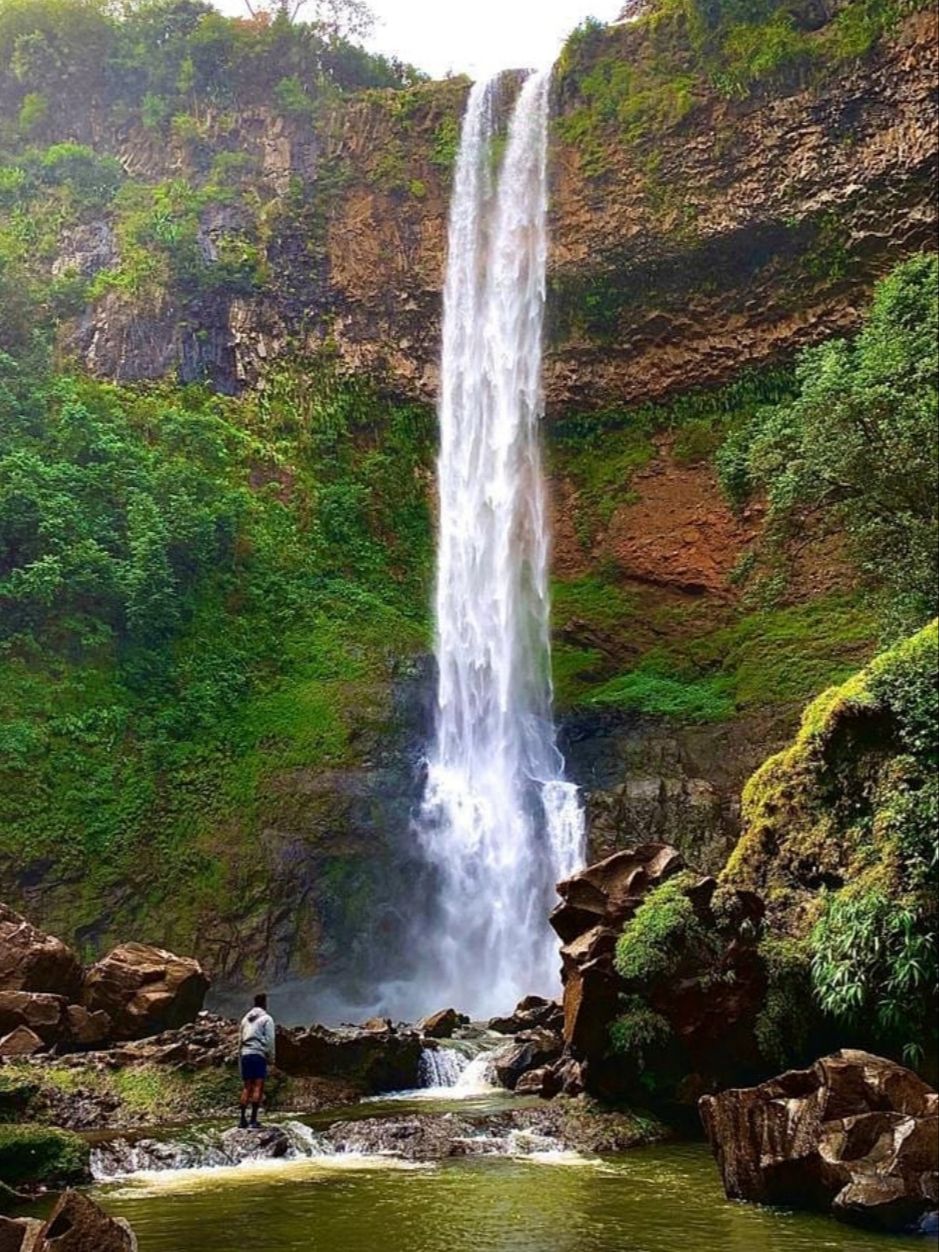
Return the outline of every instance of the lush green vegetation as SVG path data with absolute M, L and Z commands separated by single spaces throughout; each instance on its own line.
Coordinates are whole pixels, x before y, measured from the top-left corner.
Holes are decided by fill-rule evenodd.
M 272 372 L 265 390 L 238 401 L 171 386 L 133 389 L 27 371 L 7 356 L 0 364 L 0 621 L 0 853 L 18 866 L 51 857 L 64 871 L 81 870 L 82 886 L 71 920 L 99 907 L 108 883 L 133 875 L 148 907 L 158 911 L 170 899 L 185 936 L 201 899 L 224 903 L 231 847 L 256 836 L 267 779 L 286 767 L 348 760 L 353 706 L 381 715 L 390 669 L 401 654 L 425 644 L 430 537 L 426 483 L 433 434 L 426 410 L 387 403 L 366 384 L 341 377 L 327 359 L 298 361 Z
M 812 984 L 818 1005 L 858 1040 L 919 1059 L 936 1053 L 931 1007 L 938 979 L 936 891 L 939 879 L 936 831 L 939 748 L 939 632 L 935 623 L 876 659 L 868 669 L 822 696 L 807 709 L 800 734 L 791 749 L 768 762 L 752 779 L 744 794 L 745 833 L 724 875 L 731 882 L 753 886 L 765 893 L 779 919 L 800 919 L 797 937 L 810 942 Z
M 9 1125 L 0 1123 L 0 1184 L 14 1189 L 31 1185 L 60 1186 L 84 1182 L 88 1179 L 89 1146 L 80 1136 L 63 1130 L 29 1124 Z
M 555 681 L 561 704 L 611 706 L 688 721 L 712 721 L 771 706 L 798 707 L 824 687 L 846 680 L 869 655 L 878 635 L 890 639 L 924 624 L 939 608 L 939 270 L 935 256 L 915 256 L 879 283 L 864 326 L 854 340 L 836 340 L 802 353 L 795 368 L 746 375 L 730 386 L 710 393 L 689 392 L 672 403 L 614 414 L 564 418 L 552 435 L 552 470 L 571 485 L 575 531 L 587 552 L 601 539 L 615 509 L 630 502 L 630 478 L 656 455 L 656 439 L 669 438 L 672 459 L 683 465 L 712 463 L 731 506 L 741 511 L 756 496 L 768 499 L 767 536 L 748 553 L 733 577 L 743 591 L 741 611 L 725 613 L 723 621 L 697 623 L 697 607 L 665 602 L 640 589 L 624 591 L 614 561 L 592 577 L 559 584 L 555 594 L 557 624 L 575 623 L 556 646 Z M 843 584 L 858 587 L 790 603 L 790 576 L 806 538 L 818 541 L 829 535 L 846 537 Z M 625 671 L 619 657 L 636 652 L 637 633 L 643 647 Z M 604 596 L 615 612 L 601 611 Z
M 607 145 L 612 136 L 634 144 L 682 121 L 702 99 L 716 95 L 729 99 L 744 99 L 761 84 L 783 76 L 820 77 L 831 67 L 866 55 L 881 38 L 895 30 L 906 14 L 928 6 L 928 0 L 851 0 L 820 30 L 792 0 L 659 0 L 651 14 L 642 19 L 643 55 L 625 55 L 624 43 L 635 44 L 636 32 L 630 28 L 609 28 L 591 19 L 582 25 L 568 41 L 559 67 L 571 104 L 559 120 L 560 136 L 579 151 L 582 168 L 589 175 L 602 175 L 607 167 Z
M 140 121 L 148 129 L 167 132 L 175 118 L 188 118 L 196 127 L 208 112 L 267 104 L 295 114 L 301 103 L 316 108 L 345 91 L 369 87 L 400 86 L 415 81 L 415 70 L 364 51 L 336 24 L 322 21 L 291 23 L 282 12 L 249 20 L 225 17 L 204 0 L 151 0 L 119 8 L 94 0 L 3 0 L 0 12 L 0 146 L 58 131 L 74 117 L 105 111 Z
M 681 466 L 709 462 L 733 432 L 750 423 L 755 413 L 793 396 L 794 386 L 792 371 L 784 367 L 761 370 L 747 370 L 727 386 L 709 390 L 694 387 L 665 402 L 600 413 L 568 414 L 553 422 L 549 432 L 549 452 L 552 474 L 569 481 L 576 493 L 572 503 L 575 531 L 585 551 L 589 551 L 616 508 L 629 500 L 629 485 L 634 474 L 645 467 L 655 457 L 655 436 L 672 435 L 672 455 Z
M 699 919 L 687 891 L 696 881 L 694 873 L 685 872 L 670 879 L 650 893 L 618 939 L 615 958 L 616 969 L 627 982 L 654 982 L 673 976 L 682 962 L 691 959 L 698 953 L 708 954 L 713 950 L 714 935 Z
M 717 456 L 721 477 L 733 499 L 742 499 L 755 490 L 766 491 L 780 543 L 813 521 L 847 532 L 856 564 L 881 597 L 889 628 L 896 634 L 919 626 L 939 608 L 939 416 L 939 265 L 935 256 L 918 256 L 901 265 L 879 285 L 863 329 L 855 340 L 836 340 L 802 354 L 797 367 L 798 391 L 793 401 L 762 407 L 734 428 Z

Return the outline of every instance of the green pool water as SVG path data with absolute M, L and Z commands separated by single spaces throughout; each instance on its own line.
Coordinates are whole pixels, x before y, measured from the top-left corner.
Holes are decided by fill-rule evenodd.
M 926 1241 L 859 1233 L 825 1218 L 772 1211 L 726 1202 L 707 1149 L 693 1145 L 641 1149 L 614 1160 L 585 1161 L 563 1155 L 539 1160 L 488 1159 L 454 1160 L 431 1167 L 404 1167 L 391 1161 L 359 1160 L 311 1161 L 143 1178 L 100 1188 L 94 1195 L 114 1215 L 127 1218 L 138 1233 L 140 1252 L 385 1252 L 827 1252 L 894 1252 L 929 1247 Z

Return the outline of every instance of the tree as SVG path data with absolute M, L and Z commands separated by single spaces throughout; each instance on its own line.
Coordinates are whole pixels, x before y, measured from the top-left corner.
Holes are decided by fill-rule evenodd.
M 246 7 L 255 21 L 284 19 L 291 22 L 296 20 L 302 8 L 314 14 L 313 22 L 329 39 L 360 40 L 367 38 L 374 28 L 375 20 L 374 15 L 365 0 L 273 0 L 268 4 L 262 4 L 254 0 L 245 0 Z M 312 3 L 312 11 L 307 7 Z

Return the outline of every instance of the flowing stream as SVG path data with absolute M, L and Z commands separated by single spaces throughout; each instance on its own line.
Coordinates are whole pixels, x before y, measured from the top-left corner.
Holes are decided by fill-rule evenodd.
M 549 533 L 538 430 L 543 411 L 542 342 L 547 250 L 547 162 L 550 73 L 531 74 L 519 92 L 504 142 L 499 132 L 504 77 L 476 85 L 469 96 L 455 178 L 445 302 L 440 420 L 438 568 L 436 610 L 439 677 L 437 724 L 418 832 L 425 855 L 438 874 L 440 911 L 418 980 L 427 1006 L 458 999 L 461 1009 L 480 1019 L 504 1011 L 524 995 L 558 990 L 557 946 L 547 922 L 557 881 L 580 867 L 584 853 L 584 825 L 577 789 L 566 781 L 552 721 L 548 579 Z M 497 170 L 495 160 L 503 141 L 505 153 Z
M 94 1196 L 113 1214 L 130 1220 L 140 1240 L 140 1252 L 237 1252 L 248 1245 L 275 1252 L 321 1249 L 325 1252 L 373 1252 L 377 1246 L 414 1252 L 674 1252 L 685 1248 L 703 1252 L 899 1252 L 927 1246 L 927 1242 L 856 1231 L 827 1218 L 769 1210 L 725 1201 L 711 1155 L 700 1145 L 670 1145 L 636 1150 L 618 1159 L 596 1160 L 549 1151 L 526 1154 L 509 1139 L 497 1154 L 415 1165 L 390 1157 L 365 1157 L 339 1153 L 306 1156 L 298 1131 L 296 1158 L 284 1161 L 247 1162 L 238 1168 L 159 1171 L 100 1185 Z

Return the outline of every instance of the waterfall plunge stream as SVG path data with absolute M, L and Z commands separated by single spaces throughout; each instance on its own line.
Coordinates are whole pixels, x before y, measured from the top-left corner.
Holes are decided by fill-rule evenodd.
M 542 342 L 547 251 L 547 159 L 550 74 L 538 72 L 527 79 L 515 105 L 500 170 L 493 169 L 498 140 L 499 79 L 475 86 L 469 98 L 456 171 L 445 298 L 440 419 L 438 574 L 436 600 L 438 682 L 437 725 L 418 833 L 424 853 L 438 875 L 440 912 L 419 981 L 427 1005 L 454 1001 L 476 1018 L 504 1012 L 526 993 L 554 994 L 558 986 L 558 945 L 547 923 L 557 881 L 578 869 L 584 856 L 584 825 L 577 789 L 564 780 L 563 761 L 556 745 L 551 706 L 548 569 L 549 539 L 538 430 L 543 411 Z

